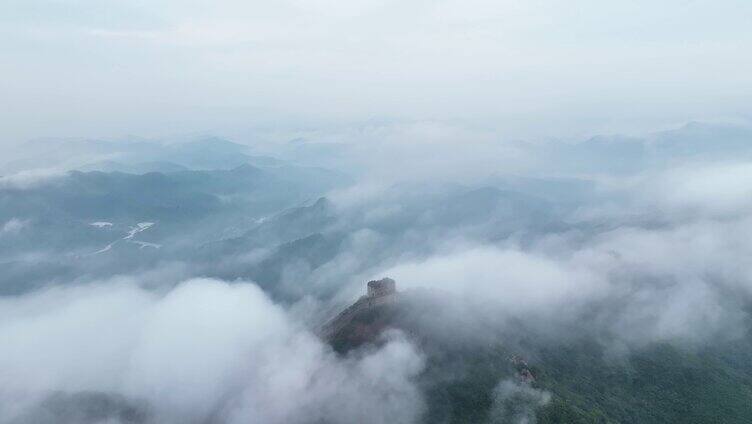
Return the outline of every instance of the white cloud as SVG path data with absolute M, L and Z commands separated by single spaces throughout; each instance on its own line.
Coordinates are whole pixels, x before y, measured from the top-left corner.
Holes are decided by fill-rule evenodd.
M 28 225 L 28 221 L 16 218 L 12 218 L 3 224 L 0 228 L 0 236 L 7 235 L 11 235 L 16 234 Z
M 699 214 L 705 216 L 729 216 L 748 215 L 752 210 L 752 163 L 747 162 L 704 165 L 697 164 L 669 170 L 660 177 L 657 185 L 649 192 L 655 195 L 654 199 L 669 208 L 671 212 Z
M 479 316 L 485 326 L 503 328 L 509 317 L 546 333 L 574 336 L 572 329 L 579 334 L 607 335 L 608 340 L 638 346 L 657 341 L 675 341 L 681 343 L 702 343 L 713 338 L 735 338 L 744 333 L 747 301 L 752 298 L 752 272 L 743 266 L 752 252 L 752 219 L 745 217 L 740 219 L 717 221 L 702 220 L 676 224 L 662 228 L 622 227 L 584 238 L 579 233 L 549 236 L 523 249 L 514 245 L 474 247 L 459 243 L 449 250 L 422 260 L 414 260 L 380 271 L 379 275 L 387 275 L 399 281 L 402 288 L 426 287 L 446 291 L 474 305 L 468 312 Z
M 23 171 L 5 176 L 0 176 L 0 190 L 5 189 L 12 189 L 19 190 L 35 188 L 48 183 L 66 174 L 66 171 L 59 169 L 34 169 L 32 170 Z
M 289 318 L 284 310 L 272 303 L 256 286 L 249 284 L 230 285 L 214 280 L 191 280 L 180 285 L 164 296 L 155 295 L 126 282 L 54 289 L 0 300 L 0 336 L 4 344 L 0 356 L 0 370 L 4 383 L 0 391 L 1 421 L 18 414 L 52 391 L 74 392 L 83 390 L 121 393 L 134 400 L 147 401 L 158 422 L 202 422 L 210 417 L 228 422 L 294 423 L 321 420 L 328 422 L 410 423 L 416 420 L 421 411 L 422 399 L 411 379 L 423 368 L 422 358 L 412 345 L 398 335 L 393 335 L 382 348 L 340 358 L 314 336 Z
M 495 304 L 508 314 L 519 315 L 552 312 L 568 304 L 596 296 L 606 288 L 604 282 L 588 268 L 575 263 L 568 263 L 541 255 L 521 251 L 515 248 L 501 249 L 492 246 L 471 248 L 463 246 L 455 252 L 430 258 L 428 260 L 400 265 L 383 272 L 399 281 L 402 288 L 427 287 L 441 289 L 476 301 L 482 299 Z

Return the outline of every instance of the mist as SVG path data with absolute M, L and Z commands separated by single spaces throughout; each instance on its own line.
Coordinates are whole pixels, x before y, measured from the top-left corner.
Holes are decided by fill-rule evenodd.
M 738 0 L 616 4 L 579 0 L 563 5 L 548 1 L 363 1 L 199 2 L 25 1 L 8 0 L 0 8 L 0 46 L 4 53 L 0 144 L 0 423 L 437 423 L 750 422 L 752 397 L 752 160 L 750 3 Z
M 360 1 L 346 6 L 325 1 L 229 2 L 199 2 L 190 8 L 173 1 L 134 3 L 79 1 L 63 4 L 40 1 L 9 1 L 2 6 L 4 51 L 9 55 L 2 90 L 6 105 L 3 122 L 2 146 L 42 137 L 121 137 L 131 134 L 155 137 L 211 132 L 230 137 L 256 139 L 283 132 L 292 133 L 359 127 L 370 122 L 431 121 L 492 129 L 513 137 L 581 137 L 604 133 L 649 131 L 699 119 L 748 119 L 750 56 L 745 50 L 751 38 L 746 28 L 749 3 L 735 0 L 608 5 L 586 0 L 565 7 L 550 1 L 527 2 L 443 1 L 437 3 Z
M 327 422 L 413 422 L 422 409 L 422 397 L 411 380 L 423 367 L 421 355 L 403 336 L 393 333 L 382 347 L 340 358 L 251 284 L 230 285 L 216 280 L 189 280 L 162 295 L 140 289 L 136 282 L 105 282 L 73 288 L 53 289 L 2 302 L 2 321 L 3 354 L 0 360 L 4 384 L 2 390 L 3 422 L 25 422 L 45 416 L 37 410 L 47 397 L 60 392 L 98 392 L 120 396 L 142 410 L 143 422 L 306 422 L 323 420 Z M 101 411 L 102 419 L 124 419 L 107 410 Z M 386 394 L 395 401 L 385 403 L 381 401 Z
M 400 148 L 406 139 L 388 132 L 363 145 L 298 140 L 281 150 L 264 151 L 214 139 L 165 143 L 151 141 L 94 143 L 100 152 L 117 151 L 118 161 L 90 162 L 85 171 L 46 172 L 44 166 L 4 176 L 0 248 L 9 272 L 4 275 L 0 317 L 3 422 L 248 422 L 422 422 L 428 417 L 449 419 L 435 401 L 437 387 L 465 377 L 467 365 L 444 353 L 488 355 L 489 345 L 515 359 L 520 354 L 541 368 L 551 361 L 550 349 L 571 349 L 580 342 L 600 350 L 605 366 L 621 366 L 663 344 L 689 353 L 746 342 L 749 333 L 752 277 L 744 265 L 752 250 L 752 205 L 749 201 L 747 126 L 693 124 L 636 138 L 591 139 L 574 143 L 496 143 L 490 138 L 466 150 L 445 127 L 432 126 L 409 132 L 419 140 Z M 364 293 L 364 282 L 384 276 L 395 278 L 406 307 L 392 327 L 368 343 L 346 351 L 322 338 L 321 327 Z M 534 422 L 541 413 L 560 407 L 557 389 L 515 375 L 514 366 L 502 361 L 495 381 L 483 382 L 488 408 L 477 413 L 484 422 Z M 572 171 L 565 159 L 590 156 L 599 158 Z M 378 143 L 393 147 L 405 163 L 390 162 Z M 156 170 L 141 174 L 119 170 L 132 164 Z M 696 140 L 682 150 L 670 146 L 677 140 Z M 211 168 L 231 157 L 242 164 Z M 618 159 L 623 166 L 609 170 L 607 164 Z

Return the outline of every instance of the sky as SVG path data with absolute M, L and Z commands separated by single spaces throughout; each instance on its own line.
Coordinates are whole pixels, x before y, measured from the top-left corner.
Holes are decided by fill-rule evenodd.
M 349 127 L 385 122 L 439 122 L 490 130 L 500 137 L 527 138 L 581 136 L 602 133 L 647 131 L 704 119 L 749 119 L 752 95 L 751 2 L 744 0 L 684 0 L 612 2 L 589 0 L 560 1 L 542 0 L 350 0 L 215 1 L 5 0 L 0 5 L 0 98 L 0 145 L 51 137 L 102 138 L 132 135 L 155 137 L 201 132 L 242 138 L 263 129 L 287 131 Z

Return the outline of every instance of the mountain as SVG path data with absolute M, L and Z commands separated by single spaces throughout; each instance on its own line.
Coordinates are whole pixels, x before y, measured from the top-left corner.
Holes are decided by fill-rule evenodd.
M 205 247 L 227 253 L 240 250 L 248 250 L 270 244 L 282 244 L 291 242 L 325 230 L 327 226 L 334 224 L 337 218 L 332 204 L 328 199 L 321 197 L 314 204 L 289 209 L 262 221 L 259 225 L 240 236 L 215 243 Z
M 76 169 L 83 172 L 99 171 L 102 172 L 116 172 L 134 174 L 144 174 L 154 172 L 167 173 L 171 172 L 188 171 L 187 167 L 172 162 L 164 161 L 157 161 L 130 163 L 122 163 L 115 161 L 106 160 L 84 165 Z
M 202 216 L 220 207 L 219 199 L 214 194 L 201 190 L 196 190 L 183 178 L 170 176 L 160 173 L 152 173 L 136 175 L 115 172 L 113 173 L 72 171 L 65 176 L 35 187 L 22 189 L 5 189 L 0 194 L 0 202 L 3 206 L 0 215 L 0 220 L 16 216 L 38 219 L 118 220 L 132 217 L 137 220 L 151 220 L 167 218 L 178 220 L 193 216 Z
M 343 181 L 329 175 L 318 180 L 318 171 L 300 170 L 297 177 L 291 179 L 246 163 L 233 169 L 136 174 L 117 172 L 88 172 L 74 171 L 27 186 L 7 186 L 0 188 L 0 229 L 7 225 L 10 230 L 3 232 L 0 238 L 0 262 L 8 272 L 0 273 L 0 293 L 20 293 L 45 283 L 52 283 L 66 276 L 81 274 L 89 276 L 129 271 L 154 265 L 161 260 L 194 260 L 200 263 L 202 258 L 196 258 L 196 247 L 213 240 L 231 239 L 257 227 L 260 220 L 342 185 Z M 256 229 L 257 234 L 266 234 L 273 246 L 312 234 L 304 229 L 307 225 L 316 228 L 315 221 L 302 219 L 305 213 L 293 211 L 288 219 L 282 218 L 275 228 Z M 323 200 L 311 212 L 322 211 L 325 207 Z M 233 253 L 244 253 L 242 244 Z
M 27 423 L 44 424 L 50 423 L 61 424 L 93 424 L 105 422 L 113 422 L 125 424 L 137 424 L 154 422 L 147 406 L 132 402 L 121 395 L 96 392 L 79 392 L 75 393 L 55 392 L 41 401 L 37 407 L 11 421 L 10 424 L 23 424 Z
M 557 140 L 541 143 L 522 143 L 520 147 L 529 152 L 542 168 L 552 175 L 572 175 L 576 176 L 593 174 L 616 175 L 625 175 L 691 161 L 728 161 L 749 160 L 752 156 L 752 127 L 744 125 L 692 122 L 681 127 L 637 137 L 614 135 L 601 135 L 577 142 Z
M 426 353 L 426 368 L 417 381 L 426 393 L 428 409 L 422 422 L 462 423 L 467 422 L 518 422 L 511 416 L 498 417 L 498 387 L 511 387 L 520 394 L 541 393 L 551 400 L 540 404 L 526 404 L 525 396 L 514 397 L 512 412 L 530 408 L 539 423 L 712 423 L 722 416 L 724 423 L 744 423 L 752 421 L 752 333 L 741 341 L 725 343 L 702 349 L 691 349 L 665 343 L 655 343 L 629 352 L 625 357 L 613 358 L 599 341 L 584 335 L 563 341 L 550 339 L 525 327 L 524 322 L 500 335 L 472 330 L 486 327 L 463 314 L 462 302 L 449 294 L 433 290 L 411 290 L 374 294 L 367 294 L 326 323 L 318 334 L 342 355 L 383 342 L 388 332 L 399 329 Z
M 13 156 L 0 161 L 0 174 L 8 175 L 23 171 L 46 169 L 115 172 L 122 172 L 140 174 L 150 172 L 172 172 L 189 169 L 196 170 L 228 170 L 246 164 L 267 167 L 281 166 L 288 163 L 265 155 L 254 156 L 249 146 L 232 142 L 218 137 L 202 137 L 182 142 L 164 142 L 129 139 L 121 141 L 89 140 L 39 140 L 27 143 Z

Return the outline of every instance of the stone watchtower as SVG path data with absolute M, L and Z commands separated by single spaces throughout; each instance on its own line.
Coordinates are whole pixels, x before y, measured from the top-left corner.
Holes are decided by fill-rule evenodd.
M 372 280 L 367 283 L 367 297 L 372 298 L 385 296 L 390 295 L 396 293 L 396 285 L 395 281 L 389 278 L 385 278 L 380 280 Z

